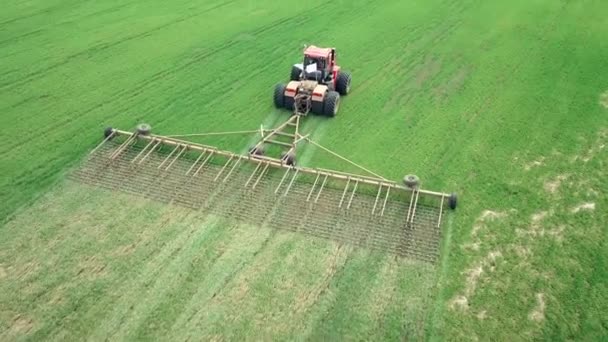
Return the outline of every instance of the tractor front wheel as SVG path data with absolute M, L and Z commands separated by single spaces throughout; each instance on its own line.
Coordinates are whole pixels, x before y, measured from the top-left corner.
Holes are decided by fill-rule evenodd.
M 293 81 L 300 81 L 301 69 L 295 66 L 293 66 L 291 71 L 290 80 Z
M 338 113 L 340 101 L 340 95 L 338 92 L 334 91 L 328 91 L 328 92 L 325 97 L 324 104 L 324 114 L 325 116 L 334 117 Z
M 352 78 L 350 73 L 346 71 L 341 71 L 338 73 L 336 85 L 336 90 L 343 96 L 347 95 L 350 91 L 351 83 L 351 78 Z
M 277 84 L 275 87 L 273 99 L 274 99 L 274 104 L 276 108 L 284 108 L 285 106 L 284 93 L 285 93 L 286 85 L 282 84 Z

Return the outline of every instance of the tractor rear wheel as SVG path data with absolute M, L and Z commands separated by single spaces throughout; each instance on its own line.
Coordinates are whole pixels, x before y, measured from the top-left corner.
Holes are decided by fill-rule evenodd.
M 350 73 L 346 71 L 341 71 L 338 73 L 336 85 L 336 90 L 343 96 L 347 95 L 350 91 L 351 78 L 352 78 Z
M 301 69 L 295 66 L 293 66 L 291 71 L 290 80 L 293 81 L 300 81 Z
M 281 108 L 285 107 L 284 92 L 285 94 L 286 85 L 282 84 L 277 84 L 275 87 L 273 99 L 274 99 L 274 104 L 276 108 Z
M 340 95 L 338 92 L 334 91 L 328 91 L 325 97 L 324 102 L 324 113 L 322 113 L 326 116 L 333 117 L 338 113 L 340 101 Z

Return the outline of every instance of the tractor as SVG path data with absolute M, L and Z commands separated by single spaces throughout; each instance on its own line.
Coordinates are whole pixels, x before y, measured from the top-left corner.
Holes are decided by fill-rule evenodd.
M 351 86 L 351 73 L 342 70 L 336 63 L 336 48 L 322 48 L 314 46 L 305 46 L 303 63 L 295 64 L 291 71 L 290 82 L 286 84 L 277 84 L 274 91 L 274 101 L 275 107 L 293 110 L 295 114 L 304 115 L 311 113 L 333 117 L 338 113 L 340 102 L 340 97 L 348 94 Z

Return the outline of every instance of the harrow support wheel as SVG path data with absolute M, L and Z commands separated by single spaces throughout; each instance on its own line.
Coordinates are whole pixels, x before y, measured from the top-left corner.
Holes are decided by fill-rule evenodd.
M 151 132 L 151 127 L 150 125 L 145 123 L 142 123 L 138 125 L 136 129 L 138 134 L 143 135 L 149 135 Z
M 296 164 L 295 154 L 294 153 L 290 153 L 282 152 L 281 155 L 281 160 L 283 160 L 284 161 L 286 165 L 293 166 L 297 165 Z
M 456 193 L 452 193 L 449 197 L 448 200 L 448 204 L 450 208 L 450 209 L 454 210 L 456 208 L 457 204 L 457 195 Z
M 420 178 L 415 175 L 406 175 L 403 180 L 404 185 L 411 189 L 417 189 L 420 185 Z
M 253 146 L 249 148 L 249 153 L 254 155 L 263 156 L 265 152 L 265 150 L 263 146 L 261 146 L 257 148 L 254 146 Z
M 335 117 L 337 114 L 339 109 L 340 99 L 340 95 L 338 92 L 334 91 L 328 91 L 328 92 L 325 97 L 323 114 L 326 116 L 331 117 Z
M 350 91 L 351 85 L 351 81 L 352 77 L 350 73 L 351 72 L 344 71 L 340 71 L 338 74 L 336 84 L 336 91 L 337 91 L 343 96 L 347 95 Z
M 277 84 L 275 87 L 274 94 L 273 98 L 275 107 L 278 108 L 284 108 L 285 106 L 285 99 L 284 92 L 285 94 L 286 85 L 284 84 Z
M 107 138 L 113 133 L 113 128 L 111 127 L 106 127 L 104 130 L 104 138 L 108 139 Z

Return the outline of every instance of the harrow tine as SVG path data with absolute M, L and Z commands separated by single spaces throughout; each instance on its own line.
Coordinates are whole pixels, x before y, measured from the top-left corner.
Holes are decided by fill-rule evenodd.
M 382 190 L 383 184 L 381 183 L 378 190 L 377 195 L 375 199 L 375 200 L 372 211 L 372 216 L 374 215 L 375 211 L 378 201 L 380 195 Z
M 255 189 L 258 184 L 265 174 L 267 170 L 270 165 L 269 163 L 265 163 L 265 166 L 258 177 L 255 183 L 253 184 L 252 189 Z
M 217 181 L 217 180 L 224 171 L 226 168 L 230 163 L 233 160 L 234 156 L 235 155 L 231 155 L 227 162 L 226 162 L 222 168 L 218 173 L 214 179 L 214 182 Z
M 390 193 L 391 187 L 390 185 L 387 189 L 387 190 L 384 201 L 381 212 L 380 216 L 383 217 L 389 195 Z
M 408 211 L 408 213 L 406 219 L 406 223 L 409 223 L 409 219 L 411 214 L 412 206 L 413 204 L 416 191 L 416 189 L 412 189 L 412 192 L 409 206 Z
M 317 173 L 317 177 L 316 177 L 312 187 L 310 191 L 306 200 L 307 202 L 309 201 L 312 194 L 313 193 L 317 183 L 320 176 L 320 173 Z
M 350 176 L 349 176 L 345 187 L 340 201 L 339 204 L 338 208 L 341 208 L 347 191 L 351 180 Z
M 412 223 L 413 224 L 416 211 L 417 207 L 417 204 L 419 196 L 420 191 L 416 191 L 416 196 L 413 209 L 411 218 L 410 223 Z
M 443 194 L 441 197 L 441 202 L 440 206 L 439 215 L 438 219 L 437 228 L 440 228 L 441 221 L 443 209 L 444 199 L 445 196 Z
M 286 190 L 283 195 L 284 196 L 286 196 L 290 190 L 300 170 L 301 169 L 296 169 L 296 171 L 289 184 Z
M 323 190 L 329 175 L 330 174 L 325 174 L 325 177 L 320 189 L 315 199 L 315 202 L 316 204 Z
M 178 144 L 172 151 L 161 163 L 157 168 L 160 169 L 173 155 L 178 149 L 181 149 L 181 144 Z
M 162 140 L 158 140 L 156 144 L 147 152 L 145 156 L 138 161 L 138 165 L 142 164 L 156 148 L 162 144 Z
M 196 171 L 193 175 L 193 177 L 196 177 L 209 160 L 211 159 L 215 152 L 213 149 L 208 156 L 205 159 L 202 164 L 198 167 Z
M 133 163 L 141 156 L 146 152 L 148 148 L 156 142 L 156 138 L 152 138 L 148 144 L 131 160 L 131 163 Z
M 132 135 L 119 146 L 110 157 L 113 160 L 117 158 L 129 144 L 130 144 L 135 140 L 136 140 L 136 134 Z
M 347 206 L 347 210 L 350 209 L 352 202 L 353 199 L 357 189 L 359 182 L 359 180 L 356 180 L 356 182 L 353 191 L 351 195 Z
M 187 145 L 183 145 L 183 147 L 180 151 L 174 158 L 171 162 L 165 169 L 166 172 L 173 164 L 174 164 L 176 160 L 178 160 L 181 155 L 188 149 L 188 147 Z
M 253 172 L 248 179 L 245 185 L 246 188 L 254 177 L 261 166 L 262 164 L 262 162 L 259 162 Z
M 231 175 L 236 167 L 241 163 L 242 158 L 240 155 L 237 160 L 232 167 L 229 172 L 226 176 L 222 181 L 224 184 L 227 180 Z
M 285 172 L 274 193 L 277 194 L 281 186 L 286 178 L 287 174 L 291 171 L 291 168 L 288 168 Z
M 198 163 L 207 152 L 206 150 L 204 151 L 203 151 L 191 166 L 187 171 L 185 175 L 189 175 L 190 173 L 193 169 Z

